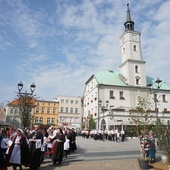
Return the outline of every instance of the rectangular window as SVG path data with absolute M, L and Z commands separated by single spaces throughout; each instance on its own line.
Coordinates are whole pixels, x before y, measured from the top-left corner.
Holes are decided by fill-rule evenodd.
M 63 112 L 64 111 L 63 107 L 61 107 L 60 112 Z
M 123 95 L 123 91 L 120 91 L 120 99 L 123 100 L 125 99 Z
M 35 123 L 36 123 L 40 122 L 38 121 L 38 117 L 35 117 Z
M 66 117 L 61 117 L 60 121 L 62 122 L 66 122 Z
M 114 91 L 110 91 L 110 99 L 115 99 L 114 95 Z
M 66 104 L 69 104 L 69 100 L 66 100 Z
M 61 103 L 64 103 L 64 99 L 61 99 Z
M 36 113 L 39 113 L 39 108 L 36 108 Z
M 39 122 L 39 123 L 43 123 L 43 117 L 40 117 Z
M 73 113 L 73 108 L 70 108 L 70 113 Z
M 53 114 L 56 114 L 56 108 L 53 108 Z
M 47 124 L 51 123 L 50 122 L 50 118 L 47 118 Z
M 78 113 L 78 108 L 75 108 L 75 113 Z
M 47 114 L 50 114 L 50 108 L 47 108 Z
M 166 95 L 162 95 L 163 102 L 166 102 Z
M 76 99 L 75 104 L 78 104 L 78 100 L 77 101 Z
M 44 110 L 46 109 L 42 108 L 42 113 L 44 113 Z
M 71 104 L 75 103 L 73 102 L 75 101 L 71 100 Z
M 68 113 L 68 107 L 66 107 L 65 112 Z
M 78 118 L 75 118 L 75 122 L 78 123 Z
M 51 121 L 52 124 L 56 123 L 55 122 L 55 118 L 52 118 Z

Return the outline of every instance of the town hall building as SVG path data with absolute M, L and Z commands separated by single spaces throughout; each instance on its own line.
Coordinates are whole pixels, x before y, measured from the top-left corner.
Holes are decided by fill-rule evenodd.
M 152 105 L 152 122 L 158 118 L 165 122 L 170 118 L 170 86 L 158 79 L 153 78 L 146 75 L 145 62 L 142 57 L 141 40 L 141 33 L 135 30 L 134 26 L 134 22 L 131 18 L 129 7 L 129 4 L 127 4 L 127 16 L 126 21 L 124 24 L 125 30 L 120 37 L 121 49 L 120 47 L 121 55 L 121 62 L 119 71 L 106 70 L 102 70 L 97 73 L 93 75 L 86 81 L 85 86 L 83 99 L 83 106 L 84 112 L 83 121 L 87 128 L 90 115 L 94 120 L 96 125 L 96 129 L 109 129 L 117 127 L 124 129 L 126 125 L 130 125 L 131 118 L 130 115 L 130 110 L 134 109 L 137 105 L 141 99 L 148 95 L 149 95 L 152 100 L 154 98 L 153 102 L 156 105 Z M 149 88 L 152 88 L 150 92 Z

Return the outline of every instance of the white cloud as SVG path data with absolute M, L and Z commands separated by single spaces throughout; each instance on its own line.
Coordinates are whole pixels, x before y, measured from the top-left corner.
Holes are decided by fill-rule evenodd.
M 9 84 L 6 88 L 13 91 L 11 84 L 17 84 L 18 81 L 23 80 L 23 83 L 28 84 L 34 82 L 37 86 L 35 93 L 42 98 L 49 100 L 58 95 L 72 95 L 80 96 L 83 92 L 85 83 L 89 77 L 102 69 L 118 70 L 121 60 L 120 42 L 119 39 L 124 30 L 124 24 L 126 17 L 126 2 L 109 0 L 92 0 L 76 1 L 64 0 L 49 1 L 49 5 L 53 6 L 53 11 L 49 11 L 49 6 L 41 6 L 38 8 L 37 4 L 39 0 L 28 3 L 20 0 L 8 0 L 6 8 L 8 9 L 6 13 L 0 12 L 0 28 L 3 28 L 4 33 L 0 32 L 0 38 L 3 43 L 0 48 L 5 48 L 10 52 L 9 46 L 16 46 L 8 56 L 14 53 L 15 62 L 11 56 L 8 61 L 14 61 L 17 65 L 12 64 L 8 67 L 16 67 L 17 73 L 13 74 L 15 82 L 11 76 L 5 75 L 10 78 L 2 85 Z M 135 29 L 142 33 L 142 52 L 143 58 L 146 62 L 147 75 L 158 77 L 163 80 L 167 80 L 170 62 L 168 57 L 170 56 L 169 48 L 170 40 L 170 31 L 169 33 L 170 22 L 168 17 L 170 5 L 169 1 L 163 1 L 159 0 L 151 1 L 141 1 L 137 3 L 133 0 L 130 3 L 131 16 L 135 23 Z M 7 100 L 12 100 L 12 96 L 11 98 Z M 11 83 L 7 83 L 11 80 Z

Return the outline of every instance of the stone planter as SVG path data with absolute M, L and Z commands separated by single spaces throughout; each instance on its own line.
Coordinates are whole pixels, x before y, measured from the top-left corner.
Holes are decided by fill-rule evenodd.
M 149 161 L 150 160 L 146 160 L 138 159 L 139 166 L 141 170 L 145 170 L 150 168 Z

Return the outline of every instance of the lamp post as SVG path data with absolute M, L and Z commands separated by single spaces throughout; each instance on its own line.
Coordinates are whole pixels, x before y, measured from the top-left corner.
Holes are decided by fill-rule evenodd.
M 28 99 L 28 98 L 32 96 L 34 91 L 35 91 L 36 86 L 33 82 L 30 86 L 30 89 L 31 93 L 26 92 L 28 91 L 23 92 L 25 93 L 21 92 L 23 88 L 23 84 L 21 80 L 18 84 L 18 88 L 19 94 L 18 92 L 19 97 L 23 99 L 24 103 L 23 101 L 23 109 L 21 117 L 21 125 L 23 128 L 24 124 L 24 117 L 26 110 L 26 103 Z
M 147 84 L 147 86 L 149 89 L 150 94 L 154 94 L 154 99 L 153 97 L 155 105 L 156 119 L 158 122 L 158 115 L 157 100 L 156 94 L 160 89 L 160 88 L 162 85 L 162 79 L 161 81 L 158 77 L 157 80 L 156 79 L 154 83 L 151 83 Z M 155 89 L 154 87 L 155 85 Z
M 158 77 L 157 80 L 152 84 L 153 83 L 147 84 L 147 86 L 149 89 L 150 94 L 154 94 L 154 99 L 153 97 L 155 105 L 156 119 L 156 133 L 158 140 L 157 145 L 160 150 L 161 146 L 160 141 L 161 137 L 160 139 L 161 132 L 159 131 L 160 127 L 160 122 L 158 116 L 157 100 L 156 94 L 160 89 L 162 85 L 162 79 L 161 81 Z M 154 86 L 157 88 L 152 87 Z
M 99 105 L 101 109 L 103 114 L 103 118 L 101 122 L 101 124 L 103 131 L 103 143 L 104 141 L 104 132 L 106 124 L 104 118 L 104 114 L 108 109 L 109 101 L 107 101 L 109 100 L 105 101 L 105 105 L 102 105 L 102 101 L 100 99 L 99 101 Z

